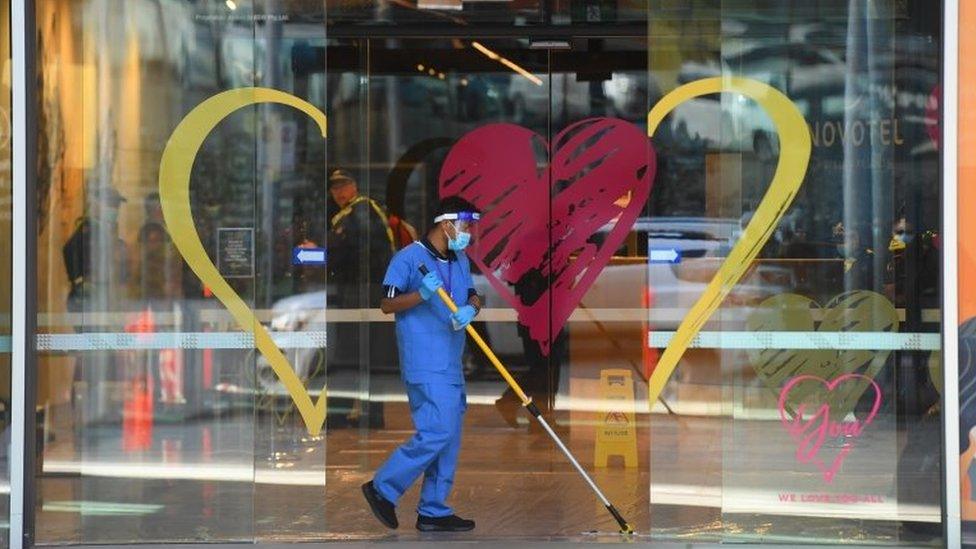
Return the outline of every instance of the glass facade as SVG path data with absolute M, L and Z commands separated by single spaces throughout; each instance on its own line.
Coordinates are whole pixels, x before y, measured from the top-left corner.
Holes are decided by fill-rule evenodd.
M 872 10 L 857 2 L 759 5 L 753 2 L 702 3 L 669 12 L 663 4 L 649 13 L 650 43 L 663 45 L 650 54 L 650 73 L 663 93 L 708 76 L 741 76 L 765 83 L 784 93 L 803 117 L 809 137 L 809 165 L 795 198 L 779 217 L 762 217 L 764 203 L 772 200 L 772 172 L 789 148 L 803 146 L 795 137 L 789 142 L 762 104 L 734 93 L 690 99 L 673 109 L 669 134 L 654 135 L 660 163 L 647 214 L 668 234 L 648 247 L 681 247 L 685 252 L 679 265 L 651 265 L 649 287 L 656 300 L 649 311 L 654 330 L 673 330 L 675 325 L 653 322 L 663 306 L 685 291 L 690 306 L 722 263 L 736 260 L 726 246 L 745 241 L 758 250 L 744 274 L 702 328 L 661 394 L 676 414 L 650 414 L 651 531 L 676 537 L 691 531 L 701 537 L 727 541 L 849 542 L 860 539 L 916 544 L 927 535 L 940 536 L 939 462 L 932 452 L 942 438 L 938 404 L 941 381 L 930 374 L 939 354 L 940 288 L 940 155 L 927 118 L 941 77 L 940 28 L 931 5 L 893 2 Z M 714 497 L 713 504 L 688 513 L 687 485 Z M 767 241 L 757 237 L 758 221 L 772 232 Z M 680 435 L 697 427 L 703 437 Z
M 723 0 L 302 1 L 48 0 L 36 3 L 36 217 L 36 365 L 36 452 L 32 457 L 34 538 L 39 545 L 380 539 L 387 535 L 363 500 L 360 486 L 413 431 L 392 316 L 380 312 L 384 273 L 394 254 L 428 235 L 440 197 L 461 195 L 484 213 L 467 254 L 483 307 L 473 325 L 642 540 L 944 546 L 943 321 L 942 3 L 908 0 L 878 2 Z M 470 539 L 604 539 L 617 525 L 470 337 L 461 359 L 466 397 L 462 444 L 451 504 L 479 522 Z M 11 306 L 10 115 L 0 126 L 0 257 L 10 257 L 0 278 L 0 403 L 9 427 Z M 10 59 L 8 4 L 2 3 L 3 59 Z M 400 522 L 412 521 L 416 488 L 400 502 Z M 10 113 L 10 81 L 3 78 L 0 112 Z M 961 458 L 965 519 L 970 456 Z M 2 492 L 0 523 L 6 523 L 9 496 Z M 958 386 L 968 384 L 964 352 Z M 11 484 L 4 459 L 0 487 Z

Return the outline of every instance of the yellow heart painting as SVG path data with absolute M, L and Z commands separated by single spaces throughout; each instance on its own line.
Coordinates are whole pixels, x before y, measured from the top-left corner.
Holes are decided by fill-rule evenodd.
M 314 436 L 319 434 L 324 423 L 326 412 L 326 390 L 322 391 L 318 399 L 314 402 L 292 366 L 247 304 L 222 277 L 205 250 L 195 226 L 190 204 L 190 176 L 194 160 L 205 139 L 222 120 L 235 111 L 247 106 L 262 103 L 278 103 L 288 105 L 305 112 L 318 124 L 324 138 L 327 134 L 327 119 L 325 114 L 311 104 L 285 92 L 266 88 L 241 88 L 220 93 L 206 100 L 191 111 L 174 130 L 163 153 L 159 173 L 159 193 L 166 225 L 175 245 L 188 265 L 201 280 L 227 308 L 241 329 L 253 335 L 256 348 L 263 355 L 285 387 L 299 411 L 309 433 Z
M 174 130 L 163 153 L 159 173 L 159 192 L 166 225 L 175 245 L 191 269 L 227 308 L 241 329 L 253 334 L 256 347 L 269 363 L 296 405 L 310 434 L 319 435 L 324 423 L 326 411 L 326 390 L 314 401 L 287 359 L 244 301 L 223 278 L 209 257 L 196 230 L 190 204 L 190 176 L 194 160 L 205 139 L 222 120 L 238 109 L 261 103 L 277 103 L 291 106 L 304 112 L 316 121 L 324 138 L 327 134 L 327 116 L 313 105 L 288 93 L 268 88 L 249 87 L 227 91 L 211 97 L 192 110 Z M 811 149 L 811 138 L 803 117 L 789 98 L 771 86 L 751 79 L 735 77 L 717 77 L 694 81 L 676 88 L 657 103 L 648 114 L 648 135 L 652 136 L 658 126 L 673 109 L 685 101 L 704 95 L 719 93 L 739 93 L 755 101 L 768 113 L 776 128 L 780 144 L 780 155 L 772 181 L 742 236 L 680 325 L 649 380 L 649 402 L 655 402 L 692 340 L 747 270 L 772 233 L 796 196 L 805 176 Z
M 648 402 L 653 406 L 689 345 L 724 299 L 749 268 L 752 262 L 769 239 L 796 196 L 805 177 L 811 151 L 811 138 L 803 116 L 789 98 L 771 86 L 751 79 L 732 77 L 717 77 L 690 82 L 667 94 L 648 114 L 648 135 L 653 136 L 655 130 L 668 113 L 684 101 L 704 95 L 725 92 L 738 93 L 756 101 L 766 112 L 774 123 L 781 144 L 779 157 L 772 182 L 742 235 L 702 294 L 680 324 L 675 335 L 662 355 L 649 380 Z

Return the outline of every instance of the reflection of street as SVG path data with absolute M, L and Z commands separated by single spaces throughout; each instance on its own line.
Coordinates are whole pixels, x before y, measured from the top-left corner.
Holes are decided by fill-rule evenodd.
M 189 419 L 180 424 L 155 426 L 151 448 L 139 453 L 121 451 L 119 425 L 88 426 L 76 440 L 66 409 L 53 413 L 57 438 L 47 446 L 38 519 L 46 525 L 44 543 L 70 531 L 101 541 L 169 539 L 174 531 L 232 539 L 388 539 L 389 534 L 371 519 L 358 488 L 395 446 L 411 435 L 410 415 L 396 374 L 374 374 L 370 398 L 387 401 L 385 429 L 344 429 L 328 431 L 324 439 L 309 438 L 297 418 L 282 423 L 268 413 L 243 412 Z M 770 396 L 758 389 L 737 388 L 743 395 L 734 412 L 721 403 L 722 390 L 711 375 L 672 383 L 666 396 L 681 416 L 670 416 L 658 405 L 652 415 L 638 398 L 638 469 L 592 469 L 593 447 L 600 403 L 595 395 L 571 395 L 567 379 L 556 401 L 558 419 L 570 426 L 566 442 L 638 531 L 668 538 L 689 527 L 700 533 L 699 540 L 765 540 L 859 539 L 863 536 L 896 541 L 898 519 L 939 521 L 938 506 L 896 501 L 893 465 L 900 446 L 890 418 L 880 419 L 859 439 L 832 488 L 822 487 L 815 472 L 795 463 L 795 446 L 781 427 Z M 520 538 L 576 537 L 589 530 L 613 532 L 616 526 L 545 434 L 509 429 L 491 406 L 503 386 L 497 381 L 468 382 L 469 408 L 452 503 L 478 521 L 477 538 L 516 536 Z M 857 505 L 855 521 L 852 505 L 799 502 L 784 506 L 780 493 L 813 494 L 827 491 L 881 496 L 884 503 Z M 418 494 L 415 486 L 399 507 L 401 522 L 411 521 Z M 400 528 L 395 539 L 422 539 L 410 528 Z M 342 372 L 352 386 L 358 372 Z M 766 531 L 774 514 L 776 531 Z

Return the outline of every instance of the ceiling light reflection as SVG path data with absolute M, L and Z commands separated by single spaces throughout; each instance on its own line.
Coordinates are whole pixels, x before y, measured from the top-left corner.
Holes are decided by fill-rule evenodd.
M 538 86 L 543 86 L 542 80 L 515 63 L 500 55 L 476 41 L 473 41 L 470 45 L 490 59 L 497 61 L 517 73 L 529 80 Z

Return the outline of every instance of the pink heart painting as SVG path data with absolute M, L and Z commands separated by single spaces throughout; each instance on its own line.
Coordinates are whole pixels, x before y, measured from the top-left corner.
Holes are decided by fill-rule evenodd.
M 801 463 L 813 463 L 821 472 L 826 483 L 832 482 L 847 455 L 852 451 L 855 439 L 859 437 L 865 427 L 873 422 L 881 403 L 881 389 L 873 379 L 860 374 L 845 374 L 828 381 L 820 377 L 809 375 L 796 376 L 783 387 L 778 403 L 782 424 L 796 444 L 796 459 Z M 874 392 L 873 406 L 863 419 L 849 420 L 832 405 L 837 387 L 852 383 L 867 383 Z M 821 390 L 813 392 L 792 410 L 789 409 L 790 393 L 800 385 L 819 384 Z M 831 441 L 843 440 L 839 450 L 832 460 L 821 455 L 824 445 Z M 814 410 L 811 415 L 808 408 L 811 403 Z
M 483 214 L 469 256 L 496 291 L 517 311 L 519 320 L 547 356 L 554 334 L 559 332 L 598 275 L 627 236 L 648 198 L 656 169 L 656 157 L 648 137 L 640 128 L 626 121 L 612 118 L 591 118 L 576 122 L 559 132 L 551 145 L 531 130 L 512 124 L 490 124 L 467 133 L 450 149 L 439 177 L 439 196 L 459 195 L 479 207 Z

